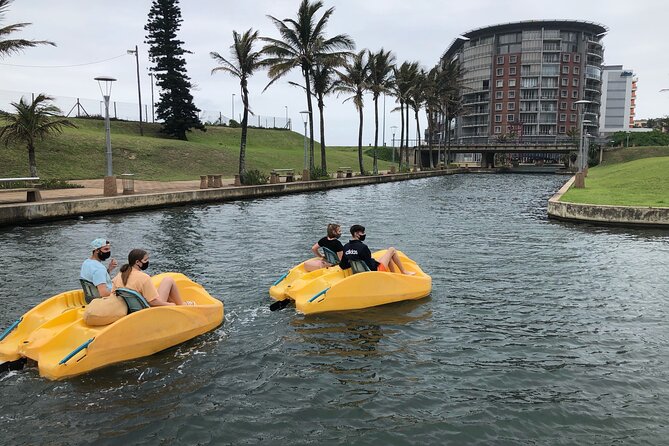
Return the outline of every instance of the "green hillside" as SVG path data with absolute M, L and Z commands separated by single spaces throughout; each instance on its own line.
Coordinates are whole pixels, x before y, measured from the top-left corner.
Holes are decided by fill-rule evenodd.
M 606 160 L 602 165 L 589 169 L 585 189 L 576 189 L 572 188 L 562 196 L 561 201 L 569 202 L 608 205 L 646 206 L 669 207 L 669 147 L 647 147 L 643 148 L 620 149 L 614 153 L 609 153 Z
M 219 173 L 231 178 L 237 171 L 241 129 L 221 127 L 208 127 L 207 132 L 194 131 L 188 135 L 190 141 L 180 141 L 163 137 L 157 124 L 145 124 L 145 136 L 139 136 L 138 123 L 114 121 L 111 124 L 114 173 L 135 173 L 139 179 L 158 180 L 179 180 L 196 179 L 202 174 Z M 77 129 L 65 129 L 63 133 L 38 144 L 36 150 L 38 174 L 43 178 L 78 179 L 102 178 L 106 173 L 104 124 L 103 120 L 81 119 L 71 119 L 77 125 Z M 291 131 L 255 129 L 249 129 L 247 147 L 247 168 L 268 172 L 273 168 L 295 168 L 297 173 L 302 171 L 304 152 L 304 140 L 302 135 Z M 26 176 L 28 172 L 27 149 L 23 147 L 2 145 L 0 149 L 0 177 Z M 334 172 L 337 167 L 347 166 L 357 170 L 357 148 L 327 148 L 327 160 L 330 172 Z M 320 164 L 320 144 L 315 145 L 316 166 Z M 372 162 L 370 157 L 364 156 L 365 169 L 371 170 Z M 379 169 L 388 169 L 391 163 L 379 161 Z

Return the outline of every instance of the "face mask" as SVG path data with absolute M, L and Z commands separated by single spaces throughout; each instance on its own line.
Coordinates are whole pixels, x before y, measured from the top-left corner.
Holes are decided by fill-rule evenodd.
M 339 239 L 341 236 L 341 234 L 336 234 L 334 238 L 337 239 Z
M 149 266 L 149 261 L 144 262 L 146 263 L 142 263 L 142 265 L 140 267 L 141 270 L 146 270 Z
M 363 235 L 360 235 L 358 239 L 361 241 L 365 241 L 366 237 L 366 234 L 361 234 Z
M 102 261 L 104 261 L 108 259 L 111 255 L 111 251 L 107 252 L 99 251 L 98 254 L 98 258 Z

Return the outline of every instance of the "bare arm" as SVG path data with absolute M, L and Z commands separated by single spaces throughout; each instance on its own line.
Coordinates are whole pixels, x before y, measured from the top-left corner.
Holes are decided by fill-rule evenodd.
M 97 287 L 100 297 L 106 297 L 110 295 L 112 293 L 111 292 L 107 287 L 105 283 L 100 283 L 102 284 L 97 285 Z
M 150 301 L 148 302 L 151 307 L 168 306 L 174 306 L 175 304 L 171 302 L 163 301 L 161 299 L 157 298 Z
M 319 247 L 318 243 L 315 243 L 312 247 L 311 249 L 315 256 L 319 257 L 320 258 L 324 258 L 324 257 L 319 251 Z

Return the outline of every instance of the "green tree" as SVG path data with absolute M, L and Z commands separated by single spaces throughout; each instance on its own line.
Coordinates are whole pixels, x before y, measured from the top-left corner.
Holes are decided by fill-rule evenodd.
M 378 138 L 379 123 L 378 114 L 378 100 L 380 95 L 389 92 L 392 85 L 392 75 L 394 66 L 395 58 L 391 51 L 384 51 L 382 47 L 377 53 L 369 52 L 368 58 L 369 62 L 369 89 L 372 93 L 374 103 L 375 119 L 374 149 L 373 152 L 373 173 L 378 175 L 378 164 L 377 160 Z
M 222 65 L 211 70 L 213 74 L 220 71 L 229 74 L 239 79 L 241 92 L 241 96 L 244 107 L 243 116 L 241 126 L 242 131 L 241 136 L 239 162 L 239 172 L 240 178 L 244 178 L 245 166 L 245 154 L 247 139 L 249 106 L 248 80 L 256 70 L 262 67 L 263 63 L 261 53 L 253 50 L 254 43 L 259 39 L 258 32 L 250 29 L 240 35 L 237 31 L 233 31 L 233 44 L 230 48 L 232 56 L 232 62 L 228 61 L 217 52 L 211 52 L 210 56 Z
M 55 46 L 55 43 L 48 41 L 43 41 L 20 39 L 8 39 L 6 37 L 13 33 L 21 30 L 31 24 L 29 23 L 15 23 L 0 28 L 0 59 L 1 59 L 10 54 L 19 52 L 26 48 L 34 47 L 38 45 L 50 45 Z M 6 12 L 12 0 L 0 0 L 0 23 L 2 23 Z
M 26 102 L 22 97 L 18 103 L 10 103 L 16 113 L 10 113 L 0 110 L 0 120 L 4 121 L 6 124 L 0 128 L 0 141 L 4 141 L 5 145 L 12 143 L 25 144 L 28 150 L 30 176 L 37 177 L 37 169 L 35 151 L 35 143 L 42 140 L 55 133 L 61 133 L 63 127 L 75 127 L 75 125 L 66 119 L 57 117 L 63 113 L 57 106 L 50 104 L 52 98 L 40 93 L 31 103 Z
M 333 92 L 335 85 L 335 69 L 341 64 L 339 60 L 331 61 L 326 60 L 316 64 L 312 71 L 314 94 L 317 100 L 317 105 L 319 110 L 319 114 L 321 155 L 321 167 L 323 171 L 327 171 L 326 149 L 325 136 L 325 129 L 324 110 L 325 104 L 324 100 L 325 96 Z
M 312 104 L 312 93 L 311 80 L 313 67 L 320 61 L 327 59 L 345 59 L 354 45 L 352 39 L 343 33 L 330 38 L 325 36 L 325 28 L 334 11 L 334 7 L 327 9 L 319 19 L 315 16 L 323 6 L 322 1 L 311 2 L 307 0 L 302 0 L 296 19 L 288 19 L 280 20 L 272 16 L 268 16 L 278 30 L 282 38 L 278 39 L 266 37 L 261 38 L 267 43 L 262 50 L 267 56 L 266 61 L 269 67 L 268 75 L 271 80 L 265 89 L 290 72 L 295 67 L 300 69 L 305 82 L 305 87 L 309 117 L 310 146 L 309 157 L 310 170 L 314 169 L 313 109 Z
M 418 71 L 418 62 L 404 62 L 398 67 L 394 68 L 394 84 L 392 88 L 393 93 L 400 105 L 401 122 L 400 151 L 399 164 L 401 169 L 402 163 L 403 157 L 408 168 L 409 150 L 408 152 L 409 142 L 409 113 L 412 90 L 415 86 L 414 79 Z
M 437 93 L 440 99 L 440 109 L 444 122 L 445 137 L 447 142 L 445 162 L 447 166 L 450 161 L 451 131 L 451 121 L 464 113 L 464 107 L 462 101 L 462 78 L 464 73 L 461 64 L 456 61 L 447 61 L 442 58 L 437 84 Z
M 186 62 L 183 55 L 191 53 L 182 48 L 183 42 L 177 38 L 177 33 L 181 25 L 182 19 L 178 0 L 153 0 L 148 17 L 148 22 L 144 29 L 148 32 L 145 43 L 150 45 L 149 54 L 150 60 L 156 65 L 150 69 L 156 74 L 157 84 L 161 91 L 160 98 L 156 105 L 156 111 L 158 118 L 163 120 L 162 132 L 182 140 L 187 140 L 186 132 L 196 129 L 206 130 L 198 117 L 199 110 L 194 104 L 190 89 L 192 85 L 186 71 Z
M 413 85 L 411 89 L 409 104 L 414 112 L 414 118 L 416 122 L 417 145 L 419 156 L 418 162 L 420 167 L 422 167 L 422 157 L 420 156 L 421 150 L 421 144 L 419 112 L 425 101 L 425 91 L 427 79 L 427 74 L 424 69 L 418 69 L 413 77 L 412 81 Z
M 346 94 L 351 95 L 343 101 L 345 102 L 351 100 L 359 114 L 358 145 L 358 150 L 359 166 L 361 174 L 365 172 L 363 161 L 362 143 L 363 127 L 364 94 L 368 88 L 369 76 L 369 62 L 367 57 L 368 51 L 362 50 L 356 54 L 352 58 L 339 74 L 339 79 L 336 83 L 335 90 L 338 94 Z

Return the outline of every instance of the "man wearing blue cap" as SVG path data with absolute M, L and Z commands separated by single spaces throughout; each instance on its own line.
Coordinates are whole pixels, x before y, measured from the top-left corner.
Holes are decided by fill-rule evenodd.
M 90 243 L 93 250 L 91 257 L 85 260 L 82 265 L 80 274 L 80 278 L 93 283 L 97 288 L 101 297 L 105 297 L 111 295 L 112 285 L 110 274 L 117 265 L 117 261 L 112 258 L 106 268 L 102 263 L 111 257 L 111 249 L 109 241 L 103 238 L 97 238 Z

